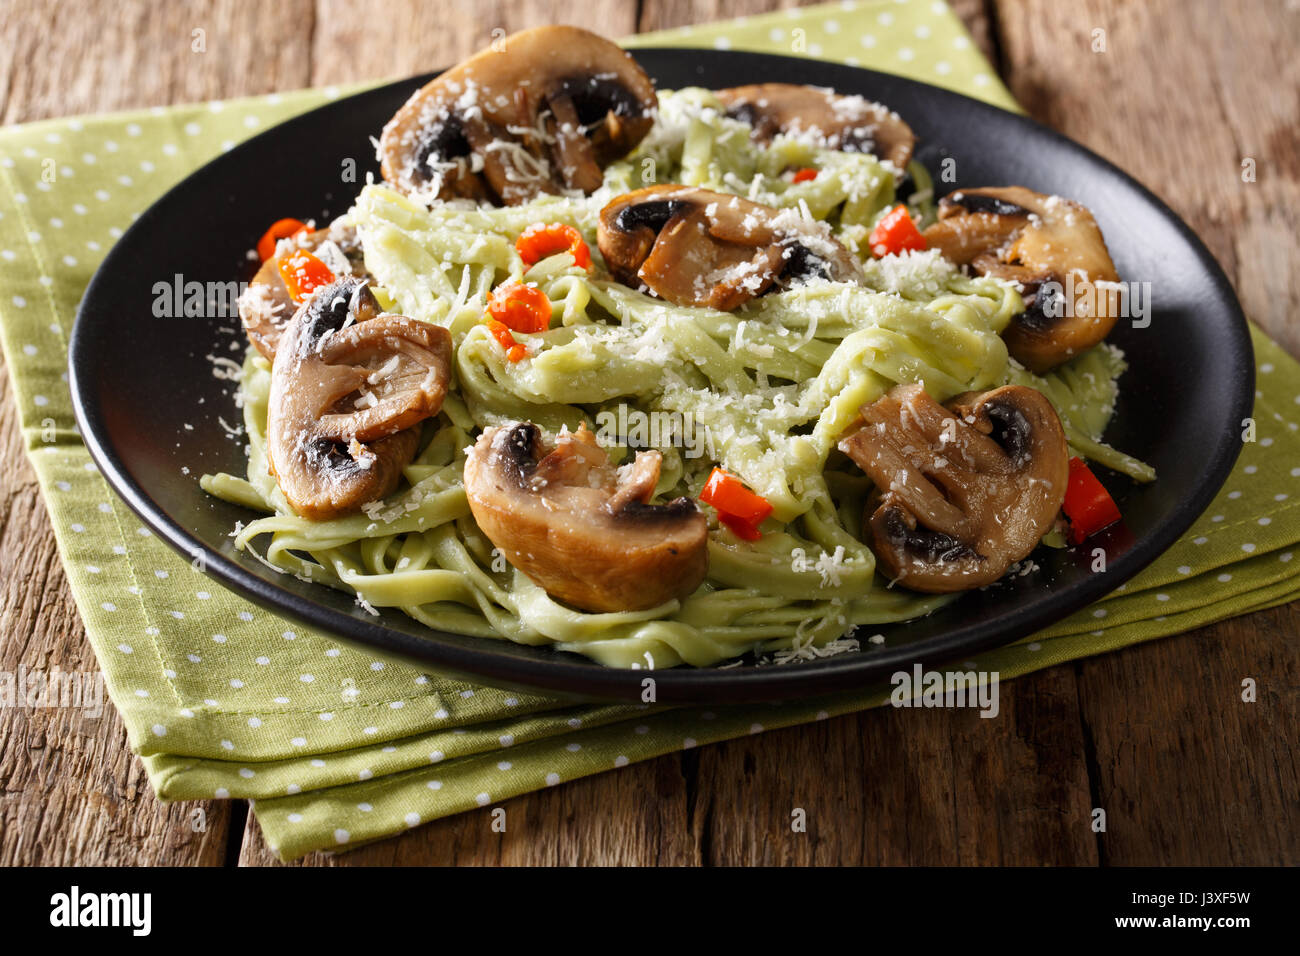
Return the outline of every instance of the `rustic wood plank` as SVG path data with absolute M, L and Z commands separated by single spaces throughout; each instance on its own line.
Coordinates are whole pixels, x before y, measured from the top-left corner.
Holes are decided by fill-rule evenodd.
M 1300 757 L 1294 736 L 1300 724 L 1300 659 L 1294 638 L 1300 631 L 1300 604 L 1293 604 L 1079 663 L 1082 712 L 1095 751 L 1098 804 L 1107 811 L 1107 829 L 1098 841 L 1106 865 L 1295 865 L 1300 859 Z M 1242 680 L 1255 679 L 1259 697 L 1253 704 L 1242 701 Z
M 1092 0 L 1067 6 L 1036 0 L 1005 0 L 997 5 L 998 40 L 1010 89 L 1033 115 L 1112 159 L 1161 195 L 1203 238 L 1227 271 L 1248 313 L 1295 355 L 1300 353 L 1300 280 L 1294 267 L 1300 243 L 1285 217 L 1300 206 L 1300 166 L 1297 157 L 1300 15 L 1280 2 L 1243 2 L 1226 22 L 1218 5 L 1207 2 L 1120 4 Z M 1108 810 L 1108 829 L 1099 843 L 1105 863 L 1296 863 L 1300 858 L 1295 688 L 1300 667 L 1300 605 L 1219 623 L 1184 636 L 1083 662 L 1078 667 L 1085 725 L 1095 747 L 1098 798 Z M 1241 680 L 1247 676 L 1259 682 L 1260 700 L 1252 705 L 1240 702 Z M 1256 182 L 1242 182 L 1242 161 L 1255 160 Z M 1096 51 L 1097 30 L 1104 30 L 1105 49 Z
M 101 710 L 77 706 L 41 707 L 0 707 L 0 866 L 73 864 L 118 865 L 218 865 L 224 860 L 230 805 L 219 801 L 165 806 L 154 797 L 140 763 L 131 754 L 121 720 L 104 693 Z M 0 443 L 4 444 L 0 472 L 0 608 L 0 670 L 8 673 L 79 674 L 91 681 L 98 670 L 59 561 L 47 513 L 22 445 L 7 369 L 0 358 L 4 397 L 0 404 Z
M 1096 864 L 1096 844 L 1089 827 L 1089 788 L 1074 680 L 1069 668 L 1053 668 L 1002 687 L 1000 715 L 986 719 L 971 711 L 884 708 L 704 748 L 700 753 L 698 815 L 704 819 L 705 862 L 718 865 L 853 865 Z M 796 808 L 806 811 L 806 833 L 792 827 Z
M 309 83 L 311 30 L 314 17 L 312 0 L 254 3 L 243 0 L 221 0 L 160 3 L 137 0 L 113 2 L 60 3 L 0 0 L 0 48 L 10 55 L 0 59 L 0 122 L 13 123 L 48 117 L 258 94 L 303 87 Z

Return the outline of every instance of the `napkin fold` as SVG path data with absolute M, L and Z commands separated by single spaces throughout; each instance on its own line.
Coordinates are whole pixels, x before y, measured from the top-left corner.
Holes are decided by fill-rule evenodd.
M 67 385 L 67 338 L 84 287 L 106 251 L 132 220 L 174 182 L 241 139 L 344 92 L 330 88 L 241 100 L 28 124 L 0 131 L 0 327 L 27 448 L 51 516 L 64 565 L 108 688 L 161 799 L 250 798 L 269 845 L 283 858 L 370 842 L 430 820 L 665 753 L 879 705 L 890 697 L 887 684 L 812 701 L 716 708 L 581 705 L 464 683 L 375 657 L 317 631 L 282 620 L 222 589 L 157 540 L 109 489 L 77 435 Z M 1006 678 L 1294 600 L 1300 593 L 1299 563 L 1292 559 L 1300 531 L 1294 510 L 1300 497 L 1300 366 L 1257 329 L 1251 329 L 1257 357 L 1256 440 L 1247 444 L 1227 484 L 1195 526 L 1160 559 L 1106 599 L 1027 639 L 977 656 L 967 666 Z M 898 73 L 1018 109 L 944 3 L 836 3 L 632 38 L 627 44 L 739 48 L 834 60 Z

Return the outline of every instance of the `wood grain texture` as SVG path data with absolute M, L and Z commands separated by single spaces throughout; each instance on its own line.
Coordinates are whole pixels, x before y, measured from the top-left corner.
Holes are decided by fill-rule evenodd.
M 314 20 L 313 0 L 278 0 L 274 4 L 233 0 L 157 2 L 146 0 L 75 2 L 68 0 L 0 0 L 0 49 L 9 55 L 0 64 L 0 120 L 13 123 L 48 117 L 258 94 L 303 87 L 310 82 L 311 32 L 302 28 Z
M 998 719 L 952 710 L 874 711 L 685 752 L 507 801 L 507 833 L 493 833 L 486 810 L 462 814 L 350 853 L 308 856 L 298 865 L 539 864 L 1115 864 L 1300 862 L 1296 734 L 1300 676 L 1300 607 L 1292 605 L 1113 654 L 1046 670 L 1004 685 Z M 1155 189 L 1202 235 L 1235 281 L 1247 310 L 1295 353 L 1300 351 L 1297 237 L 1286 216 L 1299 208 L 1297 14 L 1282 2 L 1256 2 L 1227 22 L 1210 3 L 1014 0 L 956 0 L 954 8 L 1030 113 L 1119 163 Z M 338 0 L 163 2 L 0 0 L 0 117 L 6 122 L 408 75 L 451 63 L 491 41 L 493 31 L 564 21 L 615 36 L 798 5 L 790 0 L 594 0 L 370 3 Z M 94 721 L 66 711 L 0 711 L 0 863 L 276 864 L 250 817 L 238 853 L 227 853 L 229 803 L 161 805 L 153 797 L 114 712 Z M 60 565 L 44 506 L 22 451 L 8 379 L 0 409 L 0 567 L 0 668 L 95 669 Z M 1259 701 L 1240 702 L 1241 678 L 1258 680 Z M 1240 162 L 1256 159 L 1258 182 L 1241 182 Z M 1107 831 L 1092 832 L 1091 811 L 1107 810 Z M 1107 52 L 1091 52 L 1094 29 L 1106 29 Z M 790 828 L 795 809 L 806 811 L 806 833 Z M 190 825 L 195 808 L 207 814 L 204 833 Z M 192 51 L 195 29 L 204 29 L 205 53 Z
M 1300 632 L 1300 606 L 1295 603 L 1165 640 L 1077 663 L 1081 715 L 1093 755 L 1096 804 L 1107 811 L 1107 831 L 1100 835 L 1101 862 L 1109 865 L 1295 865 L 1300 859 L 1300 767 L 1297 760 L 1296 729 L 1300 724 L 1300 665 L 1295 636 Z M 1259 696 L 1253 704 L 1242 701 L 1242 679 L 1255 679 Z
M 101 708 L 24 706 L 0 707 L 0 865 L 220 865 L 225 859 L 230 806 L 222 801 L 164 806 L 154 797 L 141 764 L 131 755 L 122 721 L 104 694 Z M 60 563 L 45 506 L 22 445 L 7 368 L 0 359 L 5 399 L 0 405 L 0 438 L 5 465 L 0 474 L 0 599 L 0 670 L 12 675 L 26 673 L 95 675 L 98 671 Z
M 1097 860 L 1088 821 L 1088 784 L 1073 681 L 1068 669 L 1060 668 L 1028 676 L 1003 692 L 1004 711 L 995 719 L 981 719 L 975 711 L 881 709 L 706 748 L 699 752 L 697 814 L 704 819 L 703 845 L 708 848 L 707 862 L 722 865 L 816 864 L 940 865 L 1024 862 L 1090 864 Z M 792 813 L 797 807 L 807 811 L 807 833 L 792 831 Z
M 1235 5 L 1230 17 L 1214 2 L 1115 3 L 1098 0 L 1063 5 L 1043 0 L 1006 0 L 997 4 L 997 39 L 1004 80 L 1032 115 L 1104 155 L 1152 188 L 1202 237 L 1228 273 L 1247 313 L 1293 354 L 1300 354 L 1300 283 L 1295 266 L 1300 243 L 1288 219 L 1300 206 L 1300 62 L 1300 10 L 1293 4 L 1252 0 Z M 1300 775 L 1296 746 L 1300 605 L 1292 605 L 1077 664 L 1082 721 L 1095 749 L 1095 789 L 1109 823 L 1099 842 L 1106 863 L 1295 863 L 1300 857 Z M 1255 705 L 1241 702 L 1241 680 L 1256 679 L 1261 693 Z M 1256 181 L 1242 181 L 1242 162 L 1254 159 Z

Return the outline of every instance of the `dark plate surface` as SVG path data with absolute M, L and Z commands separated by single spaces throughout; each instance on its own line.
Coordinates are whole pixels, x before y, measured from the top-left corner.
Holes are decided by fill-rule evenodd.
M 1228 281 L 1204 246 L 1162 202 L 1117 168 L 1047 128 L 966 97 L 894 76 L 809 60 L 738 52 L 644 49 L 633 53 L 663 90 L 693 84 L 717 88 L 772 79 L 828 86 L 879 100 L 897 110 L 919 135 L 919 157 L 937 177 L 949 157 L 957 179 L 938 188 L 1017 184 L 1078 199 L 1094 211 L 1122 278 L 1151 284 L 1152 319 L 1145 329 L 1122 319 L 1109 339 L 1125 350 L 1130 364 L 1107 441 L 1154 464 L 1160 480 L 1144 487 L 1110 473 L 1101 476 L 1119 502 L 1126 521 L 1077 549 L 1034 552 L 1039 571 L 964 597 L 926 619 L 876 628 L 887 641 L 818 662 L 783 666 L 661 670 L 656 673 L 658 701 L 710 702 L 787 699 L 864 685 L 912 663 L 959 658 L 1033 632 L 1104 596 L 1162 553 L 1201 513 L 1226 478 L 1240 448 L 1239 429 L 1253 402 L 1254 366 L 1247 325 Z M 242 359 L 242 340 L 233 310 L 220 319 L 154 316 L 155 284 L 174 280 L 221 283 L 250 277 L 245 253 L 271 220 L 284 216 L 330 218 L 344 211 L 361 186 L 340 181 L 345 159 L 377 173 L 370 138 L 426 78 L 421 76 L 333 102 L 254 137 L 188 177 L 143 214 L 109 253 L 84 296 L 70 345 L 71 386 L 83 439 L 108 481 L 153 530 L 186 556 L 204 555 L 208 574 L 262 605 L 370 648 L 414 660 L 438 672 L 492 684 L 579 697 L 639 699 L 644 673 L 608 669 L 575 655 L 434 631 L 392 609 L 375 618 L 355 606 L 349 596 L 276 573 L 232 547 L 228 532 L 251 513 L 206 495 L 197 484 L 203 472 L 246 473 L 241 439 L 230 439 L 217 420 L 240 423 L 229 383 L 213 377 L 210 354 Z M 1091 573 L 1091 549 L 1107 549 L 1107 572 Z

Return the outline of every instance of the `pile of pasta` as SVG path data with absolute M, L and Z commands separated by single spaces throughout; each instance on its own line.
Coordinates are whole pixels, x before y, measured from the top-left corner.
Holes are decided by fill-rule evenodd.
M 316 522 L 295 516 L 266 468 L 266 416 L 271 366 L 251 349 L 240 382 L 249 455 L 248 477 L 205 475 L 206 490 L 267 514 L 238 529 L 235 541 L 282 571 L 349 591 L 368 609 L 397 608 L 433 628 L 573 651 L 617 667 L 707 666 L 750 652 L 810 656 L 840 647 L 855 629 L 922 616 L 953 598 L 888 588 L 859 532 L 869 480 L 834 445 L 861 409 L 900 382 L 920 382 L 936 401 L 1013 382 L 1043 391 L 1061 417 L 1072 452 L 1143 481 L 1152 477 L 1149 467 L 1099 441 L 1114 408 L 1124 356 L 1113 346 L 1101 344 L 1040 377 L 1010 359 L 1000 333 L 1024 304 L 1011 282 L 965 276 L 933 250 L 874 259 L 864 247 L 870 226 L 895 199 L 899 171 L 864 153 L 826 151 L 796 137 L 779 136 L 767 147 L 751 141 L 746 124 L 728 118 L 709 90 L 660 92 L 657 125 L 632 154 L 606 168 L 604 186 L 588 197 L 549 196 L 499 209 L 440 202 L 430 209 L 382 185 L 368 184 L 344 218 L 358 231 L 376 297 L 386 309 L 449 329 L 455 348 L 454 381 L 398 491 L 351 516 Z M 751 543 L 710 527 L 708 578 L 694 594 L 642 612 L 586 613 L 560 603 L 500 558 L 471 516 L 462 481 L 467 449 L 484 427 L 529 420 L 551 434 L 612 417 L 620 421 L 657 415 L 695 430 L 664 446 L 657 495 L 697 497 L 714 465 L 732 472 L 770 503 L 782 528 Z M 673 305 L 575 266 L 564 254 L 526 266 L 514 248 L 517 237 L 533 223 L 565 223 L 578 229 L 594 251 L 599 210 L 615 195 L 658 183 L 678 183 L 731 193 L 829 223 L 835 236 L 862 260 L 865 285 L 818 280 L 758 298 L 733 313 Z M 537 286 L 550 300 L 555 318 L 547 331 L 516 335 L 529 348 L 529 361 L 510 362 L 482 321 L 490 290 L 511 277 Z M 912 212 L 923 221 L 933 215 L 926 171 L 913 162 Z M 791 183 L 783 170 L 816 164 L 816 179 Z M 611 457 L 627 459 L 635 449 L 615 445 Z

